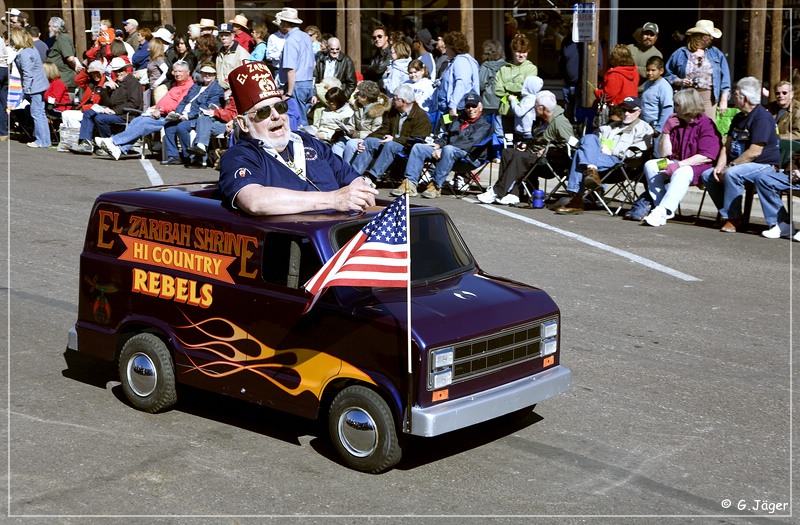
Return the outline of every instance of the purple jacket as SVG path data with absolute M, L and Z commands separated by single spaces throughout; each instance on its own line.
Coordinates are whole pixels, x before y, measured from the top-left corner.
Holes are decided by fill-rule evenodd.
M 704 164 L 691 166 L 693 170 L 693 185 L 697 184 L 702 172 L 712 167 L 718 156 L 722 146 L 722 138 L 713 121 L 706 114 L 702 114 L 692 122 L 685 122 L 679 119 L 680 124 L 671 130 L 670 137 L 673 153 L 671 157 L 674 160 L 684 160 L 696 154 L 701 154 L 713 160 Z

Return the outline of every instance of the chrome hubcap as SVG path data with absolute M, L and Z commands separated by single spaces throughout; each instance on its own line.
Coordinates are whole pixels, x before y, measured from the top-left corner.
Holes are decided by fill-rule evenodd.
M 150 395 L 155 391 L 158 379 L 156 367 L 150 357 L 143 353 L 136 353 L 128 362 L 126 373 L 128 382 L 132 390 L 137 396 L 146 397 Z
M 378 433 L 376 424 L 372 417 L 365 411 L 359 408 L 350 408 L 340 416 L 338 424 L 338 432 L 341 443 L 349 453 L 356 457 L 366 457 L 373 453 L 376 449 L 378 440 Z

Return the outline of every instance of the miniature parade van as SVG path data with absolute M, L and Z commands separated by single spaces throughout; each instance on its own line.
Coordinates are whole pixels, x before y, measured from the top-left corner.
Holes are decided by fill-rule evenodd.
M 214 184 L 190 184 L 114 192 L 98 196 L 91 213 L 80 268 L 78 319 L 69 334 L 68 349 L 116 362 L 125 397 L 135 408 L 155 414 L 176 404 L 179 384 L 220 393 L 307 418 L 326 420 L 333 446 L 346 465 L 373 474 L 393 467 L 401 458 L 405 435 L 436 436 L 508 414 L 522 411 L 571 388 L 571 371 L 560 364 L 560 311 L 549 295 L 537 288 L 487 274 L 480 269 L 447 214 L 436 207 L 410 207 L 411 342 L 409 346 L 406 288 L 330 287 L 308 313 L 303 312 L 311 296 L 301 286 L 378 212 L 356 215 L 334 212 L 255 217 L 222 206 Z

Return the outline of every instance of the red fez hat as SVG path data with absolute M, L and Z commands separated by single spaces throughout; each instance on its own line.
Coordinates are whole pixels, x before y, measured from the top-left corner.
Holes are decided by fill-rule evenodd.
M 269 98 L 282 96 L 269 69 L 263 62 L 249 62 L 233 70 L 228 76 L 228 80 L 232 95 L 240 114 L 248 111 L 259 102 Z

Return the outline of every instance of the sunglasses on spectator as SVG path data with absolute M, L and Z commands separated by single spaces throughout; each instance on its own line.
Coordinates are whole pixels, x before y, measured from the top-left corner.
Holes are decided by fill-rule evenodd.
M 637 111 L 639 111 L 639 108 L 622 108 L 625 113 L 634 113 Z
M 288 113 L 288 103 L 285 101 L 277 101 L 274 105 L 268 106 L 263 107 L 257 110 L 246 112 L 249 116 L 251 114 L 255 115 L 256 120 L 261 121 L 266 119 L 271 116 L 272 109 L 274 108 L 276 112 L 280 115 Z
M 341 48 L 328 47 L 329 51 L 339 51 L 340 49 Z
M 373 35 L 372 38 L 373 40 L 377 40 L 385 38 L 385 35 Z
M 778 94 L 785 95 L 789 94 L 789 91 L 777 91 L 774 93 Z

